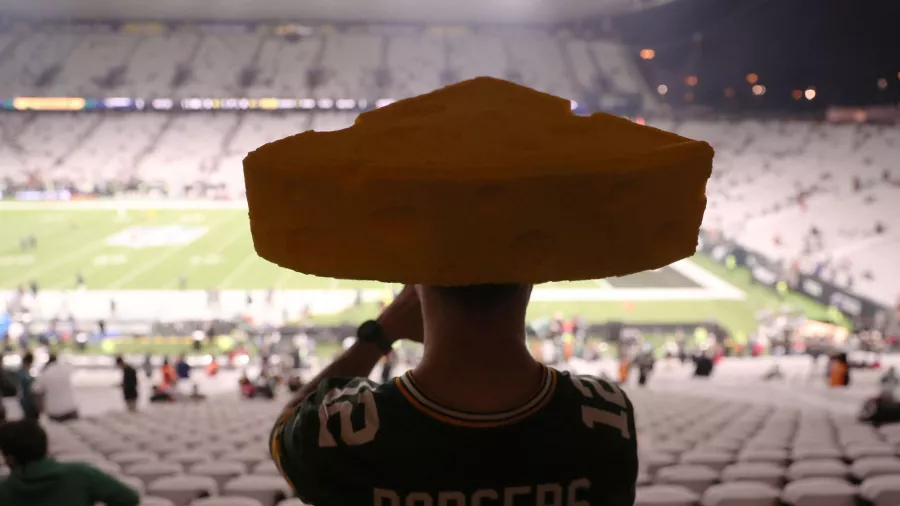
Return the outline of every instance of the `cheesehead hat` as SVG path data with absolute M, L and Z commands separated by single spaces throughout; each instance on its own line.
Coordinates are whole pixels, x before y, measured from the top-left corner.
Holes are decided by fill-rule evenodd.
M 305 132 L 259 147 L 243 160 L 252 237 L 257 254 L 279 265 L 304 273 L 329 277 L 454 286 L 493 283 L 524 283 L 605 278 L 661 267 L 694 253 L 706 203 L 705 186 L 711 172 L 713 149 L 707 144 L 601 113 L 582 118 L 571 113 L 570 101 L 494 78 L 475 78 L 359 115 L 353 127 L 333 132 Z

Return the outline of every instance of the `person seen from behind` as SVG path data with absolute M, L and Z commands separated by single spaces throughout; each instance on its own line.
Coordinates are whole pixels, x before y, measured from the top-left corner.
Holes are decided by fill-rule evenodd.
M 34 361 L 34 356 L 30 353 L 26 353 L 21 360 L 21 366 L 16 375 L 16 381 L 18 389 L 19 403 L 25 419 L 36 421 L 39 419 L 41 410 L 41 401 L 38 395 L 35 393 L 33 388 L 35 380 L 31 373 Z
M 35 421 L 21 420 L 0 425 L 0 452 L 11 471 L 7 479 L 0 479 L 0 503 L 4 506 L 93 506 L 99 503 L 108 506 L 136 506 L 141 502 L 138 493 L 117 479 L 87 464 L 58 462 L 48 455 L 48 440 L 46 432 Z
M 50 354 L 41 376 L 35 380 L 33 388 L 34 392 L 43 398 L 43 409 L 51 420 L 58 422 L 65 422 L 78 419 L 79 415 L 72 383 L 72 377 L 75 369 L 70 365 L 59 361 L 55 354 Z
M 382 505 L 425 504 L 549 504 L 630 506 L 634 504 L 638 462 L 633 406 L 622 390 L 607 380 L 557 371 L 534 360 L 526 345 L 525 312 L 533 288 L 529 283 L 454 287 L 407 285 L 378 318 L 361 324 L 354 344 L 293 397 L 271 433 L 270 448 L 275 463 L 302 501 L 319 506 L 371 504 Z M 424 343 L 424 357 L 414 369 L 379 386 L 366 378 L 400 338 Z
M 123 373 L 121 386 L 122 386 L 123 397 L 128 411 L 135 412 L 137 408 L 138 394 L 138 377 L 136 369 L 132 366 L 124 361 L 123 357 L 120 355 L 116 357 L 116 365 Z
M 828 375 L 828 386 L 834 388 L 845 387 L 849 385 L 850 381 L 850 367 L 848 361 L 848 357 L 845 351 L 834 355 L 829 362 Z
M 172 388 L 177 382 L 177 378 L 175 369 L 169 361 L 168 357 L 164 357 L 163 363 L 161 367 L 162 382 L 161 386 L 164 390 Z

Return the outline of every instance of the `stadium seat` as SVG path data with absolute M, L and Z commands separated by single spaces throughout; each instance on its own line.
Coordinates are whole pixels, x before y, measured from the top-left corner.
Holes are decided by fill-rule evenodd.
M 188 466 L 199 463 L 210 461 L 213 457 L 204 451 L 186 450 L 165 455 L 162 460 L 166 462 L 173 462 Z
M 739 463 L 728 466 L 723 471 L 721 477 L 721 482 L 738 482 L 749 481 L 762 483 L 772 487 L 780 488 L 783 485 L 785 477 L 785 470 L 781 467 L 775 464 L 764 462 L 755 462 L 753 463 Z
M 734 460 L 730 454 L 720 450 L 695 450 L 686 453 L 681 456 L 680 462 L 683 464 L 688 464 L 708 467 L 716 471 L 721 471 L 727 466 L 731 464 Z
M 198 499 L 191 502 L 189 506 L 263 506 L 260 502 L 254 499 L 245 497 L 210 497 L 208 498 Z
M 171 500 L 175 506 L 187 506 L 196 499 L 212 496 L 216 495 L 218 491 L 216 482 L 212 478 L 201 476 L 183 475 L 160 478 L 155 480 L 150 483 L 147 488 L 148 493 L 158 497 L 162 497 Z
M 143 497 L 145 495 L 146 487 L 143 481 L 136 477 L 119 475 L 118 474 L 117 478 L 130 487 L 137 491 L 139 495 Z
M 761 463 L 771 463 L 783 465 L 788 461 L 788 456 L 787 451 L 774 448 L 748 448 L 738 454 L 738 462 Z
M 698 465 L 687 465 L 683 464 L 661 468 L 657 473 L 655 477 L 655 482 L 659 484 L 667 484 L 681 486 L 692 491 L 700 496 L 713 484 L 718 481 L 719 473 L 715 470 L 706 466 Z
M 745 482 L 724 483 L 711 486 L 704 494 L 701 502 L 702 506 L 780 506 L 780 494 L 778 489 L 763 483 L 749 481 Z
M 280 472 L 273 461 L 271 459 L 265 460 L 257 464 L 253 469 L 252 473 L 253 475 L 272 476 L 281 476 Z
M 654 485 L 645 487 L 637 487 L 636 494 L 635 506 L 694 506 L 699 501 L 700 496 L 687 488 L 675 485 Z
M 265 506 L 276 506 L 277 503 L 293 495 L 293 491 L 283 478 L 267 476 L 257 476 L 246 475 L 233 479 L 225 484 L 224 495 L 231 496 L 249 497 L 257 500 Z
M 126 475 L 133 476 L 141 480 L 147 487 L 152 482 L 158 479 L 181 474 L 184 468 L 179 464 L 175 463 L 155 462 L 139 462 L 125 467 L 124 472 Z
M 139 506 L 176 506 L 173 502 L 167 499 L 158 497 L 143 497 L 140 502 Z
M 644 466 L 648 474 L 653 475 L 661 468 L 676 464 L 676 459 L 673 455 L 666 453 L 655 451 L 646 455 L 642 455 L 639 460 L 642 466 Z
M 277 506 L 309 506 L 297 498 L 289 498 L 291 499 L 286 499 L 278 503 Z
M 784 489 L 781 496 L 783 502 L 792 506 L 855 506 L 856 487 L 842 480 L 831 478 L 809 478 L 791 482 Z
M 154 462 L 158 461 L 158 456 L 154 453 L 142 451 L 126 451 L 124 452 L 114 453 L 108 456 L 108 460 L 121 466 L 126 466 L 137 463 L 144 462 Z
M 216 460 L 196 463 L 189 470 L 190 474 L 201 476 L 207 476 L 216 480 L 219 490 L 223 490 L 226 483 L 232 479 L 242 475 L 246 473 L 246 467 L 243 463 L 236 462 L 220 461 Z
M 859 487 L 860 496 L 871 503 L 871 506 L 895 506 L 900 505 L 900 473 L 893 475 L 882 475 L 866 479 Z
M 850 468 L 852 476 L 860 481 L 877 476 L 886 475 L 900 475 L 900 458 L 894 457 L 865 457 L 854 461 Z

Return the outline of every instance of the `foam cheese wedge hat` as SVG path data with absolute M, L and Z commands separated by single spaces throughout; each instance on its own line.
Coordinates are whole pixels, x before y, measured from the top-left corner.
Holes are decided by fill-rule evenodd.
M 594 279 L 623 275 L 664 266 L 694 253 L 706 202 L 705 187 L 711 172 L 713 149 L 706 144 L 603 113 L 581 118 L 572 113 L 569 101 L 495 78 L 475 78 L 359 115 L 353 127 L 331 132 L 305 132 L 264 145 L 248 155 L 243 162 L 252 237 L 258 255 L 281 266 L 307 274 L 339 278 L 453 286 L 492 283 L 518 283 Z

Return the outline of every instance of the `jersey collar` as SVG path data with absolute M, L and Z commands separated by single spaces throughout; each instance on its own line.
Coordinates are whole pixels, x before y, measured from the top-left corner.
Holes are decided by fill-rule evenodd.
M 477 413 L 459 410 L 447 407 L 428 397 L 417 384 L 411 370 L 395 379 L 396 385 L 399 390 L 411 405 L 425 414 L 442 422 L 454 425 L 479 428 L 495 427 L 512 424 L 525 419 L 536 413 L 546 405 L 552 397 L 555 391 L 557 382 L 557 373 L 554 369 L 543 366 L 543 380 L 535 396 L 518 408 L 501 412 L 489 413 Z

